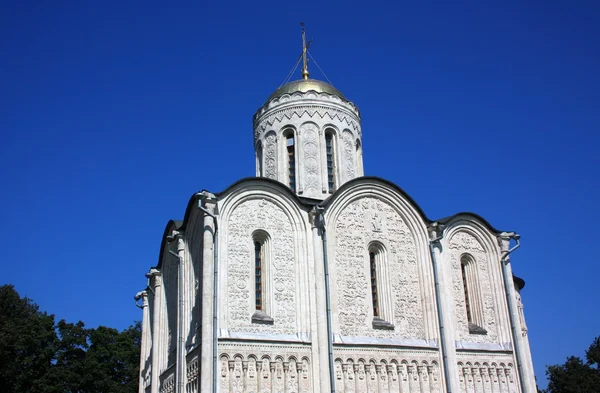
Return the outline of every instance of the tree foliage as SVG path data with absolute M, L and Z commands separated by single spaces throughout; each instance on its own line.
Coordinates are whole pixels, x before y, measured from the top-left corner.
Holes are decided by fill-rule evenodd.
M 574 356 L 569 356 L 564 364 L 548 366 L 546 372 L 549 381 L 546 393 L 600 393 L 600 336 L 595 338 L 586 353 L 586 361 L 584 362 L 581 358 Z
M 0 393 L 132 393 L 137 392 L 139 365 L 139 352 L 141 337 L 141 327 L 139 322 L 120 332 L 115 329 L 103 326 L 93 329 L 86 328 L 83 322 L 71 323 L 61 320 L 56 323 L 54 316 L 41 311 L 37 305 L 29 299 L 20 297 L 12 285 L 0 286 Z

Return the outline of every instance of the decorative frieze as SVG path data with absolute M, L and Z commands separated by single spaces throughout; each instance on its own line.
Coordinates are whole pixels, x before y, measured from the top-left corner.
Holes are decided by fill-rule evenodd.
M 224 344 L 220 346 L 219 366 L 219 378 L 220 392 L 239 393 L 271 393 L 275 392 L 288 393 L 307 393 L 312 392 L 312 383 L 310 359 L 310 348 L 299 346 L 265 345 L 256 346 L 250 345 Z
M 514 368 L 512 363 L 498 362 L 494 361 L 490 362 L 486 361 L 482 362 L 462 362 L 458 362 L 459 380 L 462 393 L 516 393 L 520 391 L 516 378 Z
M 439 363 L 435 357 L 426 360 L 420 359 L 388 356 L 380 360 L 375 360 L 371 357 L 360 357 L 352 356 L 347 358 L 338 357 L 334 362 L 335 384 L 336 392 L 345 393 L 440 393 L 442 388 Z M 380 355 L 375 352 L 370 355 Z

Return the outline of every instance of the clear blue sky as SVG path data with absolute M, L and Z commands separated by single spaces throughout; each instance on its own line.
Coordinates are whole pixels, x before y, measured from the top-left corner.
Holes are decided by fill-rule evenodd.
M 581 355 L 600 330 L 598 298 L 599 189 L 600 69 L 600 3 L 579 1 L 364 2 L 196 2 L 174 5 L 149 1 L 93 2 L 3 1 L 0 10 L 0 185 L 0 234 L 4 242 L 0 284 L 10 283 L 56 317 L 123 328 L 141 317 L 132 296 L 146 285 L 144 273 L 157 262 L 161 235 L 169 218 L 181 218 L 191 194 L 202 189 L 218 192 L 239 178 L 254 175 L 252 115 L 290 71 L 300 51 L 299 21 L 304 21 L 313 43 L 311 52 L 334 85 L 359 106 L 363 117 L 365 172 L 394 181 L 419 203 L 430 218 L 440 218 L 461 211 L 474 211 L 498 228 L 522 233 L 522 247 L 513 254 L 514 271 L 528 282 L 523 294 L 536 372 L 544 387 L 544 365 L 561 362 L 570 354 Z

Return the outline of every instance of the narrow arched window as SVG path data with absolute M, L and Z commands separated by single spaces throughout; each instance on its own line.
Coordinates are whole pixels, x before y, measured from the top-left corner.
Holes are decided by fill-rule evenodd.
M 463 258 L 461 262 L 461 270 L 462 274 L 463 286 L 465 301 L 466 314 L 468 323 L 473 323 L 471 311 L 469 292 L 467 281 L 467 277 L 466 270 L 467 261 Z
M 252 239 L 254 250 L 254 280 L 255 288 L 254 313 L 251 318 L 252 323 L 273 324 L 272 311 L 272 300 L 273 296 L 272 292 L 271 267 L 271 242 L 269 234 L 263 230 L 256 230 L 252 235 Z
M 468 254 L 462 255 L 460 260 L 461 266 L 461 272 L 465 303 L 465 314 L 467 321 L 469 333 L 474 334 L 487 334 L 487 331 L 484 326 L 485 317 L 484 317 L 482 296 L 478 279 L 477 264 L 474 258 Z
M 373 328 L 378 329 L 384 329 L 393 330 L 394 326 L 392 322 L 393 316 L 391 289 L 389 281 L 389 274 L 385 249 L 383 245 L 378 242 L 371 243 L 368 248 L 369 270 L 371 295 L 373 318 Z
M 258 143 L 256 150 L 257 151 L 256 155 L 257 161 L 257 175 L 262 177 L 263 175 L 264 177 L 263 168 L 263 150 L 262 143 Z
M 328 188 L 331 193 L 335 190 L 335 166 L 334 168 L 335 156 L 333 142 L 333 136 L 331 132 L 327 132 L 325 136 L 326 148 L 326 160 L 327 168 Z
M 369 253 L 370 265 L 371 289 L 371 293 L 373 312 L 374 317 L 379 317 L 378 293 L 377 292 L 377 275 L 376 268 L 375 255 L 374 251 Z
M 287 164 L 288 174 L 288 183 L 290 188 L 294 191 L 296 191 L 296 174 L 295 151 L 295 142 L 293 133 L 289 133 L 286 137 Z
M 263 249 L 262 244 L 258 241 L 254 241 L 255 261 L 255 310 L 263 310 L 263 277 L 262 273 L 263 253 Z

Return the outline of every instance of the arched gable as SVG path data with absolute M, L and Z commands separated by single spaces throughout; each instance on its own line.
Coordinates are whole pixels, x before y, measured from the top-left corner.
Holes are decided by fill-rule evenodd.
M 345 185 L 329 199 L 322 204 L 326 206 L 325 216 L 329 246 L 328 252 L 332 274 L 332 305 L 338 312 L 333 314 L 333 321 L 342 336 L 360 336 L 403 339 L 424 340 L 437 337 L 437 328 L 434 304 L 434 289 L 427 231 L 427 223 L 410 199 L 389 184 L 372 178 L 362 178 Z M 394 325 L 393 329 L 380 330 L 375 325 L 371 328 L 372 311 L 364 299 L 371 299 L 368 265 L 368 245 L 377 240 L 388 250 L 389 276 L 383 277 L 389 284 L 391 295 L 389 299 L 393 315 L 389 323 Z
M 490 230 L 487 223 L 473 215 L 462 214 L 454 217 L 446 222 L 442 242 L 442 261 L 449 268 L 445 271 L 454 289 L 452 293 L 457 333 L 457 338 L 467 342 L 503 344 L 511 341 L 507 312 L 500 259 L 501 252 L 496 239 L 497 235 Z M 482 314 L 479 324 L 486 330 L 487 334 L 477 334 L 469 329 L 466 312 L 467 300 L 464 291 L 465 284 L 472 292 L 469 296 L 470 307 L 477 307 L 474 311 Z M 474 261 L 474 270 L 465 277 L 462 271 L 461 261 L 465 258 Z
M 291 335 L 309 331 L 308 322 L 301 320 L 300 315 L 308 315 L 308 305 L 302 300 L 306 297 L 307 279 L 306 264 L 300 263 L 307 260 L 307 252 L 306 235 L 308 231 L 307 214 L 295 198 L 290 198 L 288 192 L 283 187 L 261 179 L 246 181 L 231 188 L 219 195 L 218 207 L 220 227 L 219 243 L 220 273 L 220 301 L 229 307 L 220 307 L 220 328 L 233 332 L 283 334 Z M 257 230 L 269 237 L 270 247 L 264 249 L 271 254 L 264 257 L 265 269 L 266 274 L 261 277 L 262 283 L 261 294 L 269 307 L 264 310 L 255 308 L 258 295 L 255 289 L 254 242 L 253 237 Z M 261 318 L 268 317 L 274 320 L 275 324 L 265 324 L 255 323 L 253 315 L 260 310 Z M 273 314 L 261 315 L 268 310 Z M 235 297 L 236 301 L 227 301 Z

